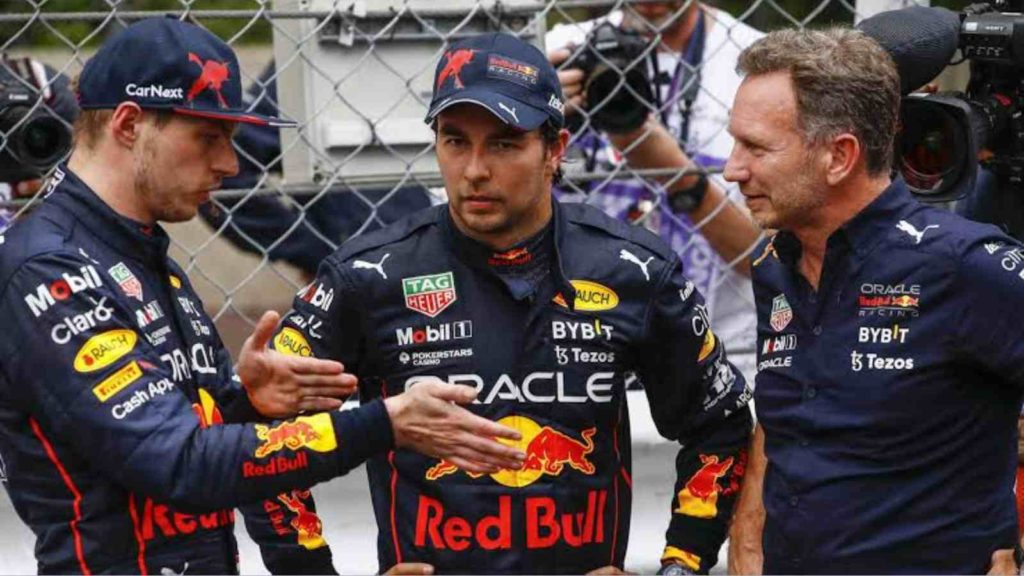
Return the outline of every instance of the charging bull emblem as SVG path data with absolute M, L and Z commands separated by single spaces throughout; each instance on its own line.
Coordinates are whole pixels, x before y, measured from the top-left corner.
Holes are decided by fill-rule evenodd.
M 192 85 L 187 95 L 186 102 L 192 102 L 196 96 L 209 89 L 215 92 L 220 108 L 228 108 L 227 104 L 221 92 L 223 83 L 229 80 L 230 70 L 227 64 L 213 60 L 203 61 L 198 55 L 190 52 L 188 56 L 190 62 L 194 63 L 200 67 L 201 71 L 199 76 Z
M 295 518 L 289 523 L 298 535 L 298 542 L 305 548 L 311 550 L 321 547 L 326 543 L 322 536 L 322 522 L 316 514 L 308 509 L 304 501 L 311 496 L 308 490 L 302 491 L 296 490 L 288 494 L 282 494 L 277 497 L 287 508 L 295 514 Z
M 700 458 L 703 465 L 689 480 L 682 491 L 678 495 L 679 506 L 674 512 L 700 518 L 713 518 L 717 516 L 717 503 L 719 494 L 724 491 L 718 482 L 724 477 L 732 466 L 734 461 L 733 457 L 729 457 L 720 462 L 717 455 L 708 456 L 701 454 Z
M 464 85 L 461 80 L 460 76 L 462 68 L 467 64 L 473 60 L 475 51 L 470 49 L 461 49 L 454 52 L 446 52 L 445 57 L 447 61 L 444 67 L 438 76 L 438 80 L 436 89 L 440 89 L 449 77 L 454 78 L 454 86 L 459 89 L 463 89 Z

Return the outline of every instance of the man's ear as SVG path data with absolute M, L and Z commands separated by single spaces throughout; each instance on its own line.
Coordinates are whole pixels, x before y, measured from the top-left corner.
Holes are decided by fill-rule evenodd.
M 856 168 L 858 163 L 862 160 L 863 150 L 857 137 L 850 133 L 842 133 L 832 139 L 826 146 L 824 158 L 826 172 L 825 173 L 828 184 L 834 186 L 846 179 Z
M 108 126 L 109 134 L 114 141 L 123 146 L 129 148 L 133 147 L 138 138 L 143 116 L 143 112 L 140 106 L 133 102 L 123 102 L 114 109 L 110 122 Z
M 569 131 L 563 128 L 559 132 L 557 141 L 547 144 L 548 152 L 549 169 L 553 172 L 557 169 L 568 149 L 569 142 L 571 135 Z

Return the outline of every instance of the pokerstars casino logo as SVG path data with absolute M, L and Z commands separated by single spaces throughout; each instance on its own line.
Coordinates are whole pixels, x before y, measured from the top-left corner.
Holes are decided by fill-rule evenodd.
M 453 273 L 449 271 L 439 274 L 427 275 L 402 279 L 403 292 L 407 308 L 432 318 L 438 315 L 456 301 L 457 297 L 454 281 Z

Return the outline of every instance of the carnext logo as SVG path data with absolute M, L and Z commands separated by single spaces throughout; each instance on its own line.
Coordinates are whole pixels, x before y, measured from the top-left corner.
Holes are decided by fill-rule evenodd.
M 166 88 L 161 85 L 140 86 L 131 82 L 126 86 L 125 91 L 127 95 L 146 98 L 184 99 L 184 92 L 183 88 Z

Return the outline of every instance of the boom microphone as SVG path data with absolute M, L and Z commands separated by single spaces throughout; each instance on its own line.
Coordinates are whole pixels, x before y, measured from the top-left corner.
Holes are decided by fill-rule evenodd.
M 882 12 L 860 22 L 856 27 L 878 42 L 893 57 L 899 74 L 902 95 L 906 95 L 933 80 L 951 60 L 958 47 L 961 21 L 959 15 L 947 9 L 914 5 L 907 8 Z

